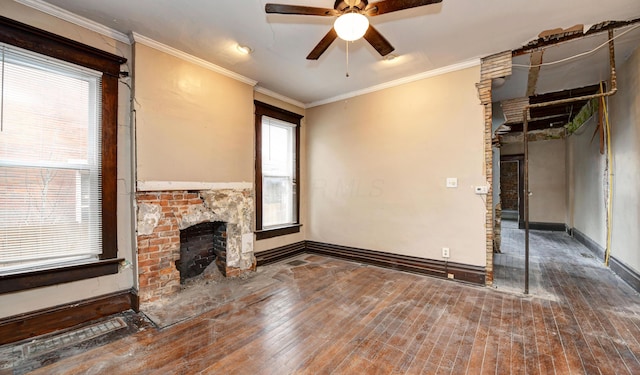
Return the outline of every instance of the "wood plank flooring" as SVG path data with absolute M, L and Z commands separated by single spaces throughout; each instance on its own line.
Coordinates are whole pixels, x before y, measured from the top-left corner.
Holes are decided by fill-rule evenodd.
M 640 374 L 640 299 L 635 292 L 594 259 L 582 261 L 576 266 L 559 250 L 550 253 L 544 263 L 539 264 L 537 279 L 545 291 L 537 296 L 525 296 L 449 281 L 368 266 L 316 255 L 299 255 L 307 264 L 292 266 L 282 263 L 266 266 L 281 268 L 273 276 L 277 281 L 188 320 L 160 330 L 150 329 L 36 370 L 36 374 Z M 566 250 L 569 239 L 556 245 Z

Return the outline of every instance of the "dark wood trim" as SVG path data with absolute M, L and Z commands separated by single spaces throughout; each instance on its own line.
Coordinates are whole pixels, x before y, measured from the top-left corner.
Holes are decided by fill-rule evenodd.
M 255 204 L 256 212 L 256 229 L 261 231 L 262 227 L 262 157 L 261 159 L 262 151 L 262 115 L 258 113 L 260 106 L 255 103 L 255 136 L 256 142 L 255 147 L 256 151 L 255 158 L 255 190 L 256 200 Z
M 118 110 L 118 80 L 116 77 L 102 76 L 102 124 L 101 128 L 102 134 L 102 178 L 101 182 L 102 186 L 102 250 L 101 259 L 111 259 L 117 257 L 117 145 L 117 134 L 118 128 L 117 124 Z
M 567 228 L 566 224 L 562 223 L 557 223 L 537 222 L 529 222 L 529 229 L 534 230 L 555 231 L 559 231 L 566 232 Z M 524 224 L 521 228 L 520 226 L 519 229 L 524 229 Z
M 1 319 L 0 320 L 0 345 L 23 340 L 55 331 L 68 328 L 107 316 L 131 309 L 132 305 L 132 291 L 126 290 L 67 304 Z
M 524 228 L 524 154 L 518 154 L 514 155 L 500 155 L 500 162 L 518 162 L 518 224 L 520 229 Z
M 130 295 L 131 309 L 137 313 L 140 312 L 140 298 L 137 290 L 133 288 L 130 291 Z
M 582 232 L 576 228 L 572 228 L 571 230 L 573 238 L 582 244 L 586 247 L 600 260 L 604 261 L 605 255 L 605 249 Z
M 256 152 L 255 160 L 256 228 L 256 239 L 259 240 L 299 232 L 300 214 L 300 127 L 301 120 L 304 116 L 255 100 L 254 99 L 255 113 L 255 132 L 256 142 L 255 146 Z M 295 169 L 294 192 L 296 204 L 295 212 L 296 218 L 295 225 L 269 230 L 263 230 L 262 215 L 262 162 L 261 158 L 262 152 L 262 116 L 266 116 L 291 123 L 296 125 L 295 130 Z
M 313 241 L 306 241 L 306 252 L 331 256 L 382 267 L 444 278 L 449 278 L 449 275 L 453 275 L 454 280 L 463 281 L 476 284 L 485 285 L 485 267 L 475 266 L 457 263 L 415 257 L 350 247 L 317 242 Z
M 636 292 L 640 293 L 640 273 L 629 267 L 615 257 L 611 256 L 610 259 L 610 266 L 611 270 L 619 276 L 623 280 L 633 288 Z
M 109 259 L 93 262 L 53 268 L 43 269 L 3 275 L 0 275 L 0 294 L 14 292 L 64 283 L 118 273 L 119 263 L 124 259 Z
M 2 16 L 0 16 L 0 42 L 12 45 L 65 61 L 97 70 L 117 78 L 120 70 L 120 65 L 125 63 L 127 59 L 78 42 L 34 27 Z
M 275 237 L 285 235 L 301 232 L 300 231 L 301 224 L 294 224 L 296 225 L 291 225 L 280 227 L 255 231 L 256 236 L 256 240 L 261 240 Z
M 118 79 L 121 66 L 127 59 L 23 23 L 0 16 L 0 42 L 8 44 L 54 58 L 99 71 L 103 73 L 101 85 L 102 109 L 101 117 L 102 155 L 102 247 L 101 261 L 78 266 L 49 269 L 0 277 L 0 293 L 10 292 L 118 273 L 117 244 L 117 160 Z
M 257 262 L 257 266 L 261 266 L 296 256 L 305 252 L 305 241 L 298 242 L 268 250 L 259 252 L 255 254 Z
M 298 125 L 300 127 L 300 121 L 304 116 L 299 114 L 282 109 L 254 99 L 255 110 L 255 114 L 259 116 L 263 116 L 263 115 Z
M 295 129 L 296 144 L 295 145 L 295 181 L 294 179 L 295 187 L 294 192 L 295 196 L 296 208 L 296 223 L 300 223 L 300 180 L 301 182 L 300 173 L 300 126 L 300 118 L 298 124 Z

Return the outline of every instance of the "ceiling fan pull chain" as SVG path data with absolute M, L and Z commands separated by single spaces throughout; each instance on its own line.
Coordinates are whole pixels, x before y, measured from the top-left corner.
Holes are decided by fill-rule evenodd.
M 349 75 L 349 42 L 347 41 L 345 41 L 346 45 L 346 76 L 348 79 Z

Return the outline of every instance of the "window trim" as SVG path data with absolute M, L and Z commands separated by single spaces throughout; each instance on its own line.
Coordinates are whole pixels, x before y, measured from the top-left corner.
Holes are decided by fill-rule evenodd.
M 254 99 L 255 113 L 255 127 L 256 141 L 255 148 L 256 152 L 255 161 L 255 178 L 256 200 L 256 239 L 260 240 L 299 232 L 302 225 L 300 223 L 300 134 L 301 120 L 304 116 L 289 111 L 255 100 Z M 262 116 L 267 116 L 272 118 L 290 123 L 295 125 L 295 170 L 296 182 L 295 186 L 296 206 L 296 223 L 264 229 L 262 223 L 262 133 Z
M 12 292 L 97 277 L 118 272 L 119 262 L 123 259 L 117 259 L 117 219 L 116 215 L 117 193 L 117 127 L 118 105 L 118 82 L 120 67 L 127 59 L 49 32 L 0 16 L 0 42 L 102 72 L 102 109 L 101 113 L 102 149 L 102 235 L 103 239 L 102 253 L 97 261 L 80 264 L 0 276 L 0 293 Z

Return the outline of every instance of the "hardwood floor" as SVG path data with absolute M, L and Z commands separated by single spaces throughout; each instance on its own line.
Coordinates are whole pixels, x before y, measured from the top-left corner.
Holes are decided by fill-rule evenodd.
M 149 329 L 36 370 L 34 374 L 494 374 L 640 374 L 640 297 L 592 258 L 592 265 L 581 264 L 577 270 L 558 258 L 541 265 L 539 279 L 546 289 L 541 296 L 523 296 L 455 282 L 363 265 L 316 255 L 299 255 L 305 264 L 294 266 L 282 262 L 264 267 L 280 267 L 269 274 L 279 282 L 265 283 L 265 287 L 218 306 L 203 314 L 161 330 Z

